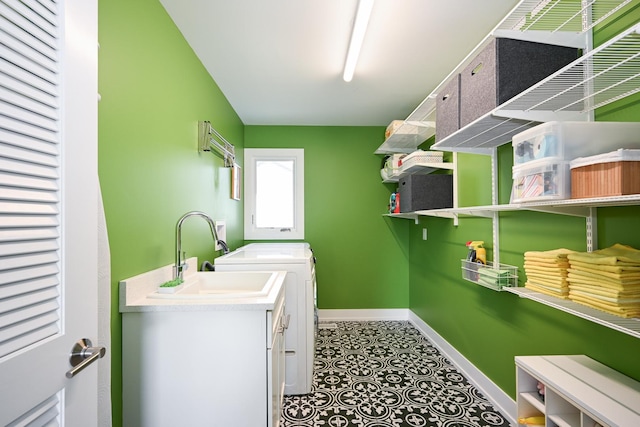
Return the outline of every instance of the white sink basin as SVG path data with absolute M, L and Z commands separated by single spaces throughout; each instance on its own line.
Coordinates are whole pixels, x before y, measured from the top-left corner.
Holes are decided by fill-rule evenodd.
M 197 272 L 190 275 L 186 278 L 185 283 L 173 292 L 157 291 L 148 296 L 151 298 L 170 299 L 241 299 L 266 297 L 277 279 L 279 273 L 267 271 L 237 271 L 235 272 Z

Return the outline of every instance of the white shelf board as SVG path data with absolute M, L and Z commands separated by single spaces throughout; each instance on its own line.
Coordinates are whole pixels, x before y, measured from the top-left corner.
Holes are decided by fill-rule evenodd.
M 509 204 L 478 206 L 416 211 L 399 215 L 412 215 L 410 219 L 415 219 L 415 216 L 428 216 L 454 218 L 464 216 L 493 218 L 493 212 L 524 211 L 522 210 L 548 213 L 582 217 L 590 217 L 590 208 L 640 205 L 640 194 L 593 198 L 576 199 L 554 200 L 514 204 Z
M 410 175 L 419 174 L 428 174 L 433 172 L 437 170 L 454 170 L 454 164 L 450 162 L 433 163 L 427 162 L 423 163 L 418 163 L 407 168 L 401 167 L 398 174 L 394 176 L 387 179 L 383 180 L 384 183 L 391 183 L 398 182 L 400 179 Z
M 411 219 L 417 222 L 418 215 L 414 212 L 410 212 L 408 213 L 395 213 L 383 214 L 383 216 L 394 218 Z
M 555 423 L 559 427 L 568 427 L 581 426 L 580 422 L 581 416 L 579 412 L 574 414 L 558 414 L 548 415 L 549 419 Z
M 536 292 L 522 287 L 507 287 L 503 289 L 520 296 L 543 304 L 568 313 L 632 336 L 640 339 L 640 319 L 627 319 L 609 314 L 605 312 L 568 300 L 566 300 Z
M 526 210 L 585 217 L 590 216 L 590 208 L 607 207 L 631 206 L 640 204 L 640 194 L 629 195 L 575 199 L 553 200 L 506 205 L 503 206 L 517 207 L 518 210 Z
M 520 397 L 521 397 L 533 406 L 541 413 L 545 414 L 545 405 L 543 401 L 542 401 L 537 393 L 533 392 L 527 392 L 523 393 L 520 393 Z

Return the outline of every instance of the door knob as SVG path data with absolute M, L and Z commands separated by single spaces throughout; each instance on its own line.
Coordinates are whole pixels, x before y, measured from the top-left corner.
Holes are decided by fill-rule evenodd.
M 69 360 L 72 367 L 73 368 L 66 373 L 66 378 L 72 378 L 87 366 L 105 355 L 106 351 L 106 347 L 92 347 L 92 343 L 88 338 L 84 338 L 75 343 L 72 349 Z

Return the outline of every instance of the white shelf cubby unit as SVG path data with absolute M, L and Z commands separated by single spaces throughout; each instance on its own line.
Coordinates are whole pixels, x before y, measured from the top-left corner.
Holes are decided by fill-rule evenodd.
M 551 427 L 591 427 L 599 425 L 603 427 L 619 427 L 640 425 L 640 383 L 584 355 L 556 355 L 552 356 L 515 356 L 516 367 L 517 419 L 541 415 L 545 417 L 545 425 Z M 545 385 L 544 400 L 538 392 L 538 382 Z

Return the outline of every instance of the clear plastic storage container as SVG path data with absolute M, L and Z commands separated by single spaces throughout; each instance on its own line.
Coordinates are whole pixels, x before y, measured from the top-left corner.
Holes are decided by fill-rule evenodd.
M 514 165 L 521 165 L 531 161 L 544 159 L 560 161 L 569 161 L 582 156 L 589 156 L 604 153 L 621 148 L 640 148 L 640 122 L 561 122 L 555 121 L 541 124 L 513 136 L 512 142 L 514 157 Z
M 517 203 L 550 200 L 557 200 L 570 198 L 571 194 L 570 169 L 570 163 L 567 161 L 542 160 L 528 163 L 518 166 L 513 166 L 513 184 L 511 196 L 511 203 Z

